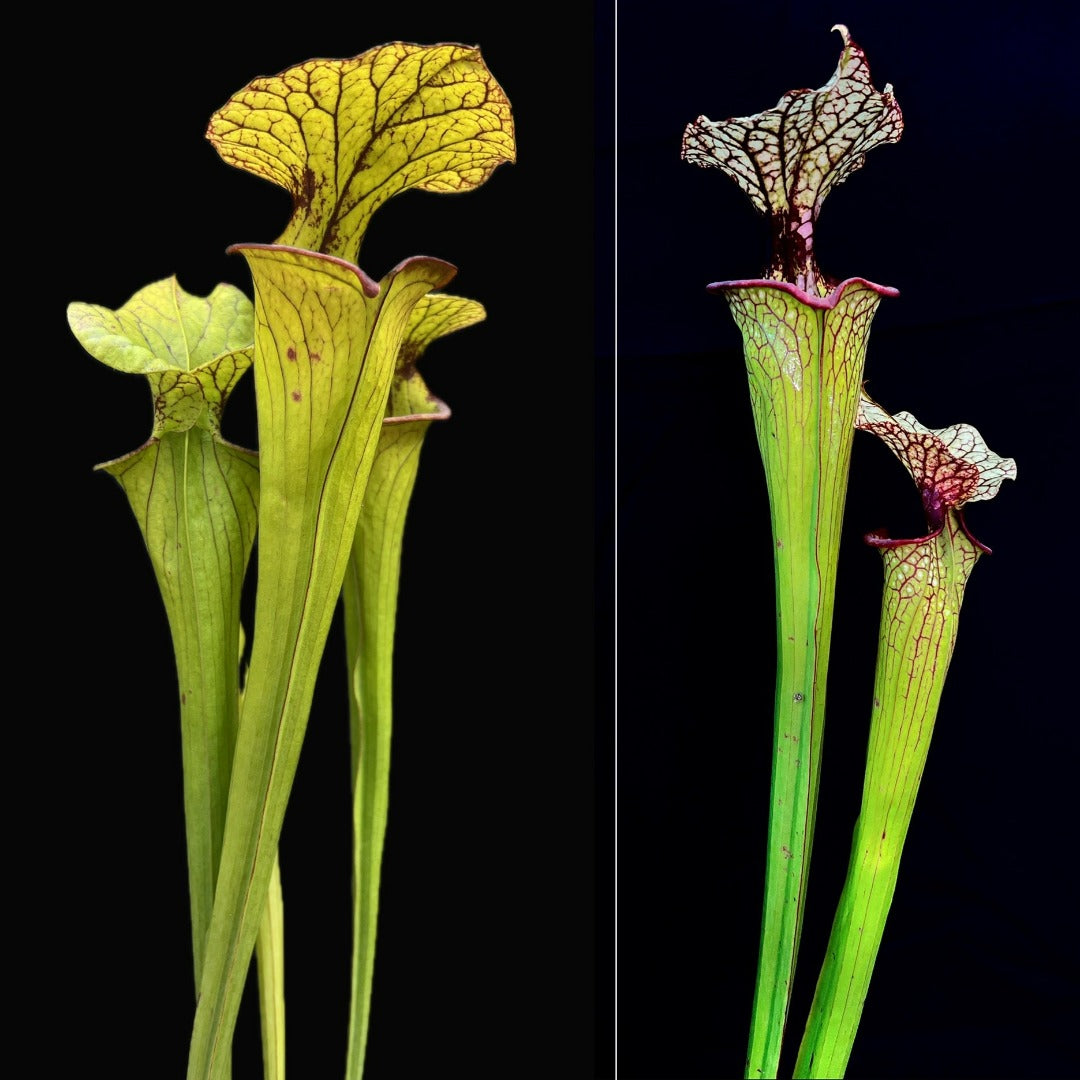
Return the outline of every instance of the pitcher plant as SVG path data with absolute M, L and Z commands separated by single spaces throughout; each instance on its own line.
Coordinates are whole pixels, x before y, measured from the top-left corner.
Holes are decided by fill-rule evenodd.
M 449 411 L 428 393 L 414 366 L 428 342 L 485 316 L 479 303 L 439 293 L 457 273 L 453 264 L 428 256 L 406 256 L 377 280 L 357 263 L 365 229 L 378 206 L 401 191 L 462 192 L 481 186 L 499 165 L 516 161 L 511 105 L 475 46 L 392 42 L 347 59 L 314 59 L 247 84 L 212 116 L 206 136 L 224 161 L 289 190 L 293 214 L 276 242 L 232 245 L 250 272 L 254 302 L 234 286 L 219 285 L 207 299 L 188 296 L 174 279 L 148 286 L 115 313 L 83 302 L 69 305 L 69 325 L 84 348 L 103 363 L 149 377 L 156 416 L 151 438 L 140 450 L 102 466 L 122 483 L 142 528 L 172 631 L 180 696 L 196 1000 L 187 1073 L 189 1080 L 230 1077 L 232 1040 L 251 955 L 257 956 L 265 1076 L 284 1076 L 283 907 L 278 870 L 278 844 L 331 621 L 345 586 L 354 816 L 354 948 L 350 1031 L 342 1055 L 348 1080 L 362 1076 L 371 997 L 379 872 L 388 793 L 390 671 L 402 531 L 423 430 Z M 220 437 L 220 418 L 230 392 L 249 366 L 255 375 L 258 452 L 232 446 Z M 241 685 L 240 591 L 256 537 L 258 552 L 251 657 Z

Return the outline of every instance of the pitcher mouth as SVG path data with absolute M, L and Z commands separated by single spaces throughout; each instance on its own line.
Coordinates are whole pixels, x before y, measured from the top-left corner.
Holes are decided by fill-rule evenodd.
M 839 303 L 845 291 L 851 286 L 864 286 L 884 297 L 895 297 L 899 295 L 899 290 L 893 287 L 881 285 L 861 277 L 851 277 L 842 281 L 833 288 L 827 296 L 821 297 L 807 292 L 792 283 L 775 279 L 748 279 L 712 282 L 706 286 L 706 291 L 722 293 L 734 291 L 743 291 L 758 288 L 778 289 L 787 293 L 801 303 L 820 310 L 831 310 Z

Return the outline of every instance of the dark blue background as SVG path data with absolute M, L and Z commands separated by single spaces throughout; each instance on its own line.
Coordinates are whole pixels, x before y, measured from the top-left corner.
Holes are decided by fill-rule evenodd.
M 1078 747 L 1071 677 L 1076 665 L 1076 589 L 1071 447 L 1075 431 L 1078 297 L 1072 212 L 1079 129 L 1074 84 L 1078 22 L 1071 9 L 1029 5 L 626 3 L 616 6 L 614 123 L 599 152 L 615 178 L 615 342 L 609 362 L 617 403 L 612 519 L 616 527 L 617 629 L 618 1076 L 626 1080 L 685 1080 L 742 1076 L 760 924 L 775 658 L 768 507 L 736 327 L 723 300 L 704 291 L 710 281 L 759 276 L 767 259 L 768 227 L 730 178 L 680 161 L 681 131 L 701 113 L 715 120 L 770 108 L 787 89 L 820 86 L 834 73 L 842 42 L 830 26 L 843 21 L 866 52 L 876 87 L 891 81 L 907 124 L 900 143 L 879 148 L 825 202 L 817 230 L 819 263 L 836 278 L 859 275 L 901 290 L 882 302 L 870 336 L 866 374 L 869 392 L 889 411 L 909 410 L 930 427 L 972 422 L 995 452 L 1017 459 L 1018 475 L 993 501 L 969 506 L 968 525 L 994 552 L 980 561 L 969 582 L 956 650 L 848 1077 L 1065 1077 L 1080 1071 L 1075 1031 L 1077 951 L 1072 919 L 1078 882 L 1072 850 Z M 816 845 L 789 1031 L 798 1043 L 846 866 L 861 787 L 881 588 L 881 559 L 860 540 L 873 527 L 908 536 L 923 531 L 917 493 L 885 447 L 857 434 L 841 556 Z

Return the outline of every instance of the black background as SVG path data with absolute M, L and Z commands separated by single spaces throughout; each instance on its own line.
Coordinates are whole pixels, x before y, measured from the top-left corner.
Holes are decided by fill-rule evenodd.
M 971 504 L 967 523 L 994 552 L 980 561 L 969 581 L 957 646 L 848 1077 L 1058 1077 L 1078 1075 L 1075 911 L 1076 613 L 1070 444 L 1075 436 L 1078 293 L 1069 218 L 1077 156 L 1076 17 L 1073 8 L 1023 4 L 685 3 L 662 5 L 628 2 L 617 10 L 617 309 L 618 827 L 618 1075 L 626 1080 L 679 1080 L 742 1076 L 760 925 L 775 659 L 769 517 L 737 330 L 723 299 L 704 290 L 711 281 L 759 276 L 767 260 L 768 228 L 733 180 L 679 160 L 681 132 L 701 113 L 715 120 L 760 112 L 791 88 L 821 86 L 836 70 L 842 21 L 866 51 L 876 87 L 891 81 L 907 122 L 901 142 L 880 148 L 826 200 L 815 235 L 822 269 L 838 278 L 859 275 L 901 291 L 881 304 L 870 337 L 866 374 L 869 392 L 889 411 L 911 410 L 928 427 L 972 422 L 995 452 L 1016 458 L 1019 473 L 992 502 Z M 820 804 L 803 939 L 789 1030 L 797 1045 L 843 879 L 861 788 L 881 588 L 881 559 L 860 538 L 877 526 L 908 537 L 925 531 L 915 488 L 885 446 L 857 433 L 840 563 Z
M 24 1000 L 50 1076 L 102 1068 L 109 1077 L 183 1077 L 193 1009 L 176 683 L 167 624 L 138 528 L 118 483 L 92 467 L 141 445 L 152 425 L 147 383 L 94 362 L 68 331 L 65 309 L 73 299 L 119 308 L 140 287 L 175 274 L 186 291 L 203 296 L 222 280 L 251 291 L 246 266 L 229 244 L 273 241 L 291 213 L 287 193 L 223 163 L 203 136 L 210 114 L 250 80 L 318 56 L 344 58 L 391 40 L 475 43 L 514 108 L 519 156 L 477 190 L 453 197 L 407 192 L 381 207 L 365 237 L 362 266 L 377 279 L 407 255 L 438 255 L 460 268 L 447 290 L 485 304 L 487 321 L 433 345 L 422 362 L 428 387 L 451 406 L 453 419 L 429 431 L 406 530 L 396 639 L 393 767 L 367 1077 L 588 1078 L 596 1076 L 596 969 L 594 501 L 594 46 L 589 12 L 537 11 L 524 29 L 501 5 L 479 3 L 434 16 L 412 6 L 290 10 L 286 21 L 214 6 L 115 22 L 88 12 L 41 28 L 49 48 L 26 53 L 16 103 L 9 211 L 16 233 L 19 369 L 33 391 L 12 396 L 22 444 L 13 472 L 30 519 L 16 523 L 25 551 L 17 592 L 16 679 L 24 664 L 36 674 L 15 772 L 27 890 L 18 894 L 30 926 Z M 343 1074 L 349 978 L 350 862 L 346 681 L 339 620 L 334 623 L 282 836 L 288 1072 L 299 1080 Z M 235 1080 L 260 1077 L 257 1018 L 249 995 L 237 1034 Z M 256 446 L 251 378 L 243 380 L 224 418 L 227 438 Z M 610 872 L 602 915 L 611 936 Z

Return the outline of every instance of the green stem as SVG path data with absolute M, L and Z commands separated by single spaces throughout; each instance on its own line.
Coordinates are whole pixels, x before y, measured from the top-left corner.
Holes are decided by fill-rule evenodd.
M 218 882 L 188 1064 L 188 1080 L 215 1080 L 222 1075 L 264 906 L 323 651 L 343 581 L 393 375 L 396 355 L 413 303 L 453 275 L 452 266 L 420 257 L 402 262 L 377 286 L 344 260 L 275 245 L 243 246 L 255 284 L 255 380 L 260 452 L 260 545 L 252 658 L 241 711 Z
M 267 899 L 256 943 L 256 964 L 260 1009 L 262 1046 L 265 1080 L 284 1080 L 285 1071 L 284 939 L 282 890 L 279 860 L 275 859 L 271 875 Z
M 837 563 L 851 451 L 869 327 L 881 296 L 893 292 L 854 278 L 821 300 L 785 283 L 767 281 L 720 283 L 709 288 L 725 293 L 742 335 L 757 437 L 764 466 L 771 513 L 777 616 L 777 673 L 774 709 L 773 756 L 762 927 L 745 1076 L 777 1077 L 801 933 L 816 810 Z
M 347 662 L 350 679 L 350 727 L 353 794 L 353 946 L 351 1001 L 346 1080 L 360 1080 L 363 1074 L 371 1008 L 382 854 L 387 822 L 392 714 L 393 651 L 403 535 L 424 438 L 432 422 L 450 418 L 450 408 L 429 392 L 417 369 L 417 361 L 433 340 L 482 320 L 486 312 L 476 301 L 431 292 L 415 303 L 398 357 L 398 365 L 352 549 L 343 592 Z
M 379 469 L 384 440 L 380 439 L 380 454 L 369 481 L 369 493 L 356 535 L 343 593 L 346 631 L 346 652 L 351 669 L 350 718 L 353 791 L 353 937 L 351 1001 L 346 1070 L 346 1080 L 360 1080 L 363 1074 L 370 1015 L 382 857 L 388 810 L 392 708 L 392 661 L 402 538 L 406 509 L 415 478 L 419 441 L 401 471 Z M 400 511 L 389 519 L 372 511 L 389 497 Z
M 845 1074 L 896 886 L 900 858 L 926 762 L 935 721 L 957 635 L 959 612 L 967 579 L 980 553 L 951 512 L 942 532 L 931 539 L 883 548 L 885 581 L 873 707 L 861 811 L 855 829 L 850 862 L 794 1073 L 795 1078 L 841 1078 Z
M 766 858 L 765 907 L 763 916 L 747 1068 L 747 1076 L 776 1076 L 800 940 L 816 808 L 825 707 L 826 674 L 831 636 L 831 613 L 835 582 L 836 546 L 827 535 L 817 544 L 812 524 L 783 509 L 773 515 L 778 620 L 778 660 L 774 716 L 773 763 Z
M 181 433 L 169 433 L 133 454 L 103 466 L 120 481 L 136 511 L 164 601 L 171 633 L 179 690 L 182 765 L 195 991 L 204 970 L 205 948 L 219 866 L 238 713 L 241 585 L 254 537 L 258 483 L 255 455 L 222 445 L 210 431 L 196 427 Z

